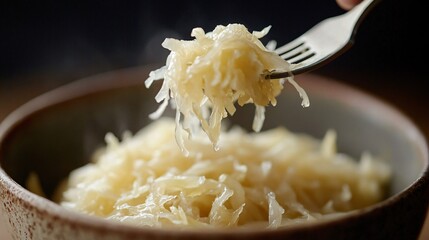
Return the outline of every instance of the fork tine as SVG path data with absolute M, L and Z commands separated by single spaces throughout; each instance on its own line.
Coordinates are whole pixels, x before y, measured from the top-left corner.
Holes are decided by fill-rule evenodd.
M 291 51 L 305 43 L 304 42 L 302 39 L 298 38 L 294 40 L 276 49 L 275 48 L 275 53 L 278 53 L 276 54 L 281 55 Z
M 302 62 L 316 55 L 316 53 L 312 51 L 308 51 L 304 52 L 302 54 L 298 55 L 295 57 L 288 60 L 291 64 L 297 64 Z
M 302 43 L 304 44 L 300 45 L 297 47 L 282 55 L 280 56 L 287 61 L 291 61 L 289 60 L 292 59 L 304 53 L 309 50 L 309 48 L 306 44 Z

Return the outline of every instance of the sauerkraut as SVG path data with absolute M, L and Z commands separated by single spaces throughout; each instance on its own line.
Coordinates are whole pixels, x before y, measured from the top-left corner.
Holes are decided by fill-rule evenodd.
M 322 141 L 307 135 L 289 132 L 284 126 L 260 132 L 264 121 L 265 106 L 276 105 L 276 97 L 281 93 L 284 81 L 288 81 L 299 91 L 303 106 L 309 106 L 309 100 L 304 90 L 292 79 L 265 80 L 264 74 L 271 71 L 289 71 L 291 65 L 262 44 L 259 39 L 269 32 L 269 27 L 259 32 L 250 33 L 242 24 L 232 24 L 225 26 L 217 26 L 213 32 L 206 33 L 200 28 L 194 28 L 191 35 L 196 39 L 190 41 L 166 39 L 162 45 L 171 51 L 165 66 L 152 72 L 146 82 L 147 88 L 156 80 L 164 80 L 160 90 L 154 99 L 162 105 L 149 117 L 157 120 L 134 135 L 126 131 L 121 139 L 108 132 L 105 138 L 107 146 L 95 152 L 92 162 L 73 171 L 67 180 L 60 202 L 62 206 L 84 213 L 138 226 L 163 227 L 238 227 L 261 226 L 269 228 L 330 217 L 374 204 L 383 199 L 391 173 L 387 164 L 365 152 L 358 160 L 337 151 L 335 130 L 328 130 Z M 238 126 L 224 132 L 220 122 L 229 115 L 234 115 L 236 102 L 241 106 L 248 103 L 255 104 L 254 132 L 247 132 Z M 175 119 L 161 117 L 164 110 L 169 104 L 177 110 Z
M 175 140 L 175 123 L 173 119 L 161 118 L 134 135 L 127 133 L 120 139 L 110 133 L 106 135 L 107 146 L 96 152 L 92 163 L 75 170 L 70 174 L 61 204 L 70 209 L 116 221 L 141 226 L 164 227 L 243 227 L 256 225 L 272 228 L 304 221 L 310 221 L 336 215 L 373 204 L 383 199 L 385 192 L 385 186 L 391 175 L 388 165 L 364 152 L 359 160 L 344 154 L 336 151 L 336 131 L 328 130 L 322 142 L 305 134 L 293 133 L 282 127 L 256 133 L 249 133 L 237 126 L 227 132 L 223 132 L 219 139 L 219 150 L 215 152 L 211 143 L 202 131 L 196 131 L 193 140 L 185 139 L 189 152 L 189 156 L 184 156 Z
M 290 71 L 290 64 L 274 52 L 264 46 L 259 39 L 268 33 L 270 26 L 259 32 L 250 33 L 244 25 L 238 24 L 230 24 L 226 26 L 219 25 L 211 32 L 206 33 L 200 28 L 193 28 L 191 35 L 196 39 L 187 41 L 167 38 L 161 45 L 171 51 L 164 67 L 151 72 L 145 86 L 150 87 L 153 81 L 163 79 L 163 84 L 155 100 L 161 104 L 156 112 L 150 116 L 154 119 L 159 118 L 171 100 L 172 106 L 176 108 L 176 139 L 182 150 L 186 153 L 183 132 L 178 129 L 185 129 L 190 138 L 193 132 L 200 127 L 205 131 L 216 149 L 221 129 L 221 121 L 229 115 L 233 115 L 236 110 L 235 105 L 236 101 L 240 106 L 252 102 L 255 106 L 255 114 L 253 126 L 253 131 L 260 131 L 263 125 L 266 105 L 276 105 L 276 96 L 281 93 L 285 79 L 265 80 L 265 73 L 272 71 Z M 303 100 L 302 105 L 309 106 L 309 100 L 304 90 L 291 78 L 287 79 L 298 91 Z

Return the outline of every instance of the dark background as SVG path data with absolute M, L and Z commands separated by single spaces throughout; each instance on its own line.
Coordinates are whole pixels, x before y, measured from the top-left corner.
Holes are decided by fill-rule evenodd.
M 155 0 L 141 1 L 16 1 L 12 0 L 0 3 L 0 83 L 29 74 L 66 74 L 71 78 L 126 67 L 164 61 L 167 53 L 160 45 L 165 36 L 190 40 L 190 32 L 193 27 L 199 26 L 210 32 L 217 24 L 242 23 L 252 30 L 259 30 L 271 24 L 273 29 L 263 40 L 276 39 L 280 45 L 293 39 L 324 18 L 343 13 L 334 0 L 308 0 L 260 1 L 256 2 L 227 0 L 207 1 L 200 0 L 166 1 Z M 382 0 L 360 26 L 354 47 L 340 58 L 320 70 L 324 73 L 346 72 L 398 72 L 403 73 L 414 72 L 414 67 L 418 66 L 423 67 L 427 61 L 422 51 L 427 49 L 427 38 L 423 38 L 423 33 L 428 30 L 427 12 L 414 1 Z M 419 56 L 424 61 L 418 61 Z
M 262 29 L 272 24 L 271 32 L 264 38 L 263 42 L 274 39 L 281 45 L 297 37 L 322 19 L 344 13 L 334 0 L 237 1 L 227 0 L 208 1 L 198 0 L 167 1 L 158 0 L 136 1 L 114 1 L 110 0 L 86 1 L 16 1 L 10 0 L 0 2 L 0 96 L 26 86 L 35 86 L 45 90 L 67 83 L 86 76 L 122 68 L 139 66 L 149 63 L 163 64 L 168 51 L 161 47 L 161 42 L 167 37 L 190 39 L 191 29 L 198 26 L 210 32 L 217 24 L 241 23 L 248 27 L 250 31 Z M 429 101 L 427 85 L 427 47 L 428 13 L 422 5 L 424 1 L 381 0 L 361 25 L 358 32 L 354 46 L 347 52 L 332 62 L 313 72 L 335 78 L 346 83 L 357 86 L 386 99 L 408 113 L 427 112 L 426 106 Z

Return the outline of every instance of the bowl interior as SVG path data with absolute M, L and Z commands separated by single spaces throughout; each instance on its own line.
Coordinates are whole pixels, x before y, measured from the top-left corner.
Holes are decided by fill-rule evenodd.
M 148 71 L 139 69 L 132 69 L 82 80 L 35 99 L 12 114 L 3 125 L 0 146 L 0 163 L 5 172 L 18 183 L 23 185 L 31 172 L 35 172 L 40 178 L 43 189 L 50 197 L 60 181 L 67 177 L 70 171 L 87 163 L 93 151 L 104 144 L 104 135 L 110 131 L 119 136 L 126 130 L 135 132 L 150 122 L 148 115 L 157 108 L 154 98 L 159 86 L 155 86 L 151 89 L 146 89 L 143 83 Z M 403 191 L 421 177 L 428 164 L 425 142 L 418 130 L 406 117 L 386 104 L 372 97 L 343 85 L 316 75 L 306 75 L 295 78 L 307 92 L 311 102 L 310 108 L 301 108 L 299 94 L 286 82 L 284 91 L 278 100 L 278 105 L 267 109 L 264 130 L 281 125 L 293 131 L 307 133 L 320 139 L 328 129 L 336 129 L 338 136 L 338 150 L 357 157 L 365 151 L 387 159 L 391 164 L 394 174 L 389 194 L 393 196 Z M 237 113 L 229 120 L 231 124 L 239 124 L 249 129 L 253 120 L 254 108 L 250 106 L 238 109 Z M 173 116 L 173 111 L 169 110 L 166 115 Z

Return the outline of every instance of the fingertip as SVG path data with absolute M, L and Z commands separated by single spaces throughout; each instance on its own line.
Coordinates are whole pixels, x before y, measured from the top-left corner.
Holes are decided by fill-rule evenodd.
M 363 0 L 336 0 L 337 4 L 342 8 L 345 10 L 349 10 L 351 9 L 362 1 Z

